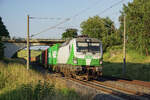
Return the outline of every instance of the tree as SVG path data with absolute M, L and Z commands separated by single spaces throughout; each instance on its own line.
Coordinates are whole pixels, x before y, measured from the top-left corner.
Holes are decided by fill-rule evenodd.
M 62 36 L 63 39 L 68 38 L 73 38 L 77 37 L 78 34 L 77 33 L 78 30 L 77 29 L 69 28 L 65 30 L 67 31 L 63 33 Z
M 82 30 L 81 33 L 84 35 L 88 35 L 89 37 L 102 39 L 102 35 L 105 34 L 106 30 L 104 26 L 103 21 L 99 16 L 95 16 L 92 18 L 91 16 L 87 21 L 83 21 L 80 26 L 81 26 Z
M 1 41 L 1 36 L 0 39 L 0 59 L 2 59 L 4 55 L 4 46 Z
M 118 31 L 115 27 L 114 22 L 108 17 L 101 19 L 105 22 L 103 23 L 105 28 L 106 28 L 106 32 L 103 36 L 102 38 L 103 42 L 103 44 L 106 44 L 104 46 L 105 48 L 110 47 L 116 45 L 120 45 L 121 43 L 121 37 L 118 33 Z
M 2 42 L 1 41 L 2 38 L 10 38 L 9 33 L 2 21 L 2 18 L 0 16 L 0 59 L 2 59 L 4 55 L 4 46 Z
M 8 30 L 7 30 L 5 25 L 3 24 L 2 19 L 0 16 L 0 37 L 10 37 L 9 34 Z
M 84 35 L 88 35 L 89 37 L 96 38 L 100 39 L 103 43 L 103 50 L 105 51 L 107 47 L 118 44 L 119 43 L 120 43 L 120 40 L 118 39 L 117 30 L 114 25 L 114 22 L 110 19 L 108 17 L 106 18 L 101 18 L 98 16 L 93 16 L 95 17 L 91 17 L 87 20 L 82 22 L 81 25 L 82 31 L 80 32 Z M 119 40 L 119 42 L 117 41 Z
M 125 15 L 127 20 L 126 21 L 127 33 L 128 41 L 128 45 L 129 47 L 139 51 L 144 54 L 149 55 L 150 49 L 149 50 L 150 46 L 150 15 L 149 17 L 150 13 L 150 0 L 135 0 L 131 3 L 128 3 L 128 5 L 124 5 L 123 9 L 122 14 L 119 19 L 120 19 L 120 23 L 121 25 L 119 30 L 123 35 L 123 15 Z

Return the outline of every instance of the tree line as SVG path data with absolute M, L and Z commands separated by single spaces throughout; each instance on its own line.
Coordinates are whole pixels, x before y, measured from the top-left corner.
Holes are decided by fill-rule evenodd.
M 103 44 L 103 50 L 106 51 L 107 47 L 110 47 L 116 45 L 122 45 L 123 43 L 123 38 L 124 22 L 123 17 L 126 16 L 126 37 L 127 47 L 138 51 L 142 54 L 146 55 L 148 56 L 150 52 L 150 0 L 133 0 L 133 2 L 126 4 L 128 5 L 123 5 L 123 8 L 121 12 L 121 16 L 119 17 L 120 27 L 117 29 L 114 24 L 114 23 L 109 17 L 103 18 L 102 18 L 98 16 L 90 17 L 85 21 L 84 21 L 80 24 L 81 30 L 82 28 L 81 33 L 83 35 L 88 35 L 88 37 L 97 38 L 101 40 Z M 72 29 L 68 29 L 62 34 L 62 38 L 77 37 L 77 29 L 74 29 L 70 28 Z

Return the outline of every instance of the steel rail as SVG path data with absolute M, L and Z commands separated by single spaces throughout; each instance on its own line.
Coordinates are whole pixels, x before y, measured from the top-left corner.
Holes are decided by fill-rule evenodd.
M 128 93 L 132 94 L 133 95 L 140 96 L 146 98 L 144 97 L 149 98 L 150 98 L 150 95 L 148 94 L 147 94 L 133 90 L 130 89 L 130 90 L 126 88 L 122 88 L 111 84 L 109 83 L 105 83 L 98 81 L 93 80 L 92 82 L 97 83 L 97 84 L 109 87 L 115 89 Z

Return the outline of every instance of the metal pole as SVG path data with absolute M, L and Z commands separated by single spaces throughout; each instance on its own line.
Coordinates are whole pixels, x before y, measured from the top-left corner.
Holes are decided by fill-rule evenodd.
M 29 15 L 27 15 L 27 71 L 29 69 L 30 63 L 30 50 L 29 37 Z
M 123 75 L 125 78 L 126 72 L 126 16 L 124 14 L 124 40 L 123 53 Z

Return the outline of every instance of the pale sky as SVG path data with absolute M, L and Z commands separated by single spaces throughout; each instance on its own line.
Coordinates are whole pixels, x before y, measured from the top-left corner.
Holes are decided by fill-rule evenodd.
M 28 13 L 31 17 L 44 18 L 51 18 L 49 19 L 30 19 L 30 34 L 32 35 L 50 27 L 52 27 L 65 20 L 68 18 L 71 18 L 71 20 L 58 26 L 57 27 L 40 34 L 34 37 L 35 38 L 45 38 L 50 39 L 57 38 L 61 38 L 61 34 L 65 31 L 66 28 L 76 28 L 80 30 L 80 24 L 81 22 L 86 20 L 90 17 L 97 15 L 101 17 L 110 17 L 115 23 L 115 27 L 119 27 L 118 17 L 120 16 L 120 12 L 122 9 L 123 4 L 128 4 L 126 3 L 134 1 L 132 0 L 123 0 L 121 1 L 123 2 L 117 4 L 111 8 L 112 4 L 113 5 L 121 0 L 0 0 L 0 17 L 1 15 L 3 21 L 9 32 L 11 37 L 16 36 L 14 37 L 19 37 L 26 38 L 27 28 L 27 17 Z M 104 10 L 108 8 L 110 8 L 111 9 L 106 10 Z M 76 17 L 74 16 L 77 15 Z

